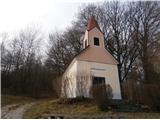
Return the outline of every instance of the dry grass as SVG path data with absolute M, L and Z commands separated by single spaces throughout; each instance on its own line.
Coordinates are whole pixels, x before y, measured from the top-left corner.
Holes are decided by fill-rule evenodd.
M 14 96 L 10 95 L 3 95 L 1 96 L 2 100 L 2 106 L 10 104 L 23 104 L 27 103 L 34 102 L 35 104 L 29 108 L 27 110 L 24 114 L 24 118 L 41 118 L 42 115 L 47 114 L 55 114 L 68 115 L 68 118 L 84 118 L 85 115 L 85 118 L 160 118 L 160 113 L 146 112 L 111 112 L 113 111 L 104 112 L 100 111 L 96 105 L 92 102 L 88 102 L 72 104 L 68 104 L 62 103 L 60 104 L 58 99 L 51 98 L 45 99 L 35 99 L 27 97 Z M 102 117 L 99 117 L 100 116 Z
M 106 112 L 99 111 L 98 107 L 92 103 L 78 104 L 58 104 L 57 100 L 50 100 L 46 101 L 41 101 L 34 105 L 30 108 L 24 113 L 24 118 L 40 118 L 42 115 L 47 114 L 54 114 L 69 115 L 69 118 L 83 118 L 84 115 L 87 118 L 99 118 L 99 116 L 101 116 L 100 118 L 160 118 L 160 113 L 146 112 L 114 112 L 110 111 Z
M 42 103 L 42 101 L 34 105 L 29 109 L 25 112 L 24 117 L 25 118 L 38 118 L 43 114 L 50 114 L 54 113 L 59 114 L 68 114 L 72 115 L 77 114 L 77 115 L 86 114 L 86 115 L 96 113 L 94 112 L 99 112 L 98 108 L 95 105 L 91 104 L 71 104 L 73 105 L 65 104 L 58 104 L 58 100 L 51 100 L 49 101 L 43 101 Z
M 3 106 L 13 104 L 17 104 L 21 103 L 21 104 L 35 101 L 35 99 L 28 97 L 20 96 L 6 95 L 1 95 L 1 105 Z

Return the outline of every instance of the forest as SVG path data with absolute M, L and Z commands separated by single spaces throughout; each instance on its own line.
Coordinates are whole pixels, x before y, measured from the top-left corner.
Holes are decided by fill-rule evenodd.
M 31 26 L 24 29 L 11 36 L 6 33 L 1 35 L 2 42 L 1 43 L 1 86 L 2 94 L 6 94 L 23 95 L 35 97 L 35 98 L 51 96 L 59 96 L 60 82 L 58 78 L 62 75 L 68 65 L 76 54 L 78 54 L 82 49 L 82 42 L 86 28 L 87 20 L 93 15 L 95 16 L 104 35 L 105 43 L 105 47 L 114 57 L 119 62 L 118 66 L 119 76 L 123 98 L 134 103 L 142 103 L 146 102 L 153 106 L 159 104 L 159 110 L 160 108 L 160 67 L 160 1 L 148 1 L 126 2 L 110 1 L 112 2 L 105 2 L 97 4 L 90 4 L 80 7 L 79 11 L 76 15 L 76 19 L 72 21 L 72 25 L 67 28 L 63 31 L 50 32 L 47 36 L 43 36 L 43 34 L 39 28 L 35 26 Z

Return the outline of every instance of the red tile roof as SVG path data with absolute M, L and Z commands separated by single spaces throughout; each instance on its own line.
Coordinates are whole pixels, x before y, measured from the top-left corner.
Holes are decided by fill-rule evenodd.
M 118 63 L 116 59 L 104 48 L 98 47 L 93 47 L 89 46 L 81 52 L 76 56 L 77 60 L 79 60 L 91 62 L 95 62 L 99 63 L 108 64 L 117 65 Z
M 97 22 L 98 21 L 96 21 L 94 16 L 91 16 L 91 17 L 88 22 L 87 27 L 88 32 L 89 31 L 95 27 L 96 27 L 101 31 L 99 26 Z

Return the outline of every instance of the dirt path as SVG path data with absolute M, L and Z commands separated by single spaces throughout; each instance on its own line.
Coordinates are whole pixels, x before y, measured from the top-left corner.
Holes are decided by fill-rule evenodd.
M 4 119 L 22 119 L 23 118 L 23 114 L 27 108 L 33 105 L 35 103 L 29 103 L 27 104 L 19 104 L 9 105 L 2 107 L 1 112 L 1 116 L 2 114 L 1 118 Z

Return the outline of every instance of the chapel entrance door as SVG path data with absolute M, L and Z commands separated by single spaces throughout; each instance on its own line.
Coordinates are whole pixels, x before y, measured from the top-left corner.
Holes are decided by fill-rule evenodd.
M 100 77 L 94 76 L 92 79 L 91 93 L 91 95 L 90 93 L 91 97 L 97 97 L 98 95 L 98 97 L 105 94 L 106 93 L 105 90 L 106 92 L 105 83 L 105 77 Z

